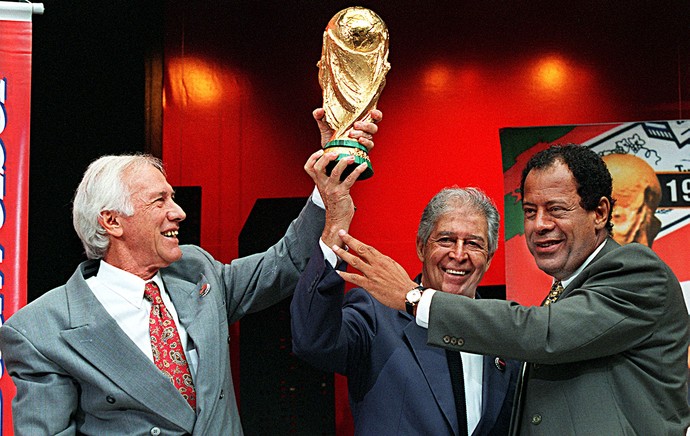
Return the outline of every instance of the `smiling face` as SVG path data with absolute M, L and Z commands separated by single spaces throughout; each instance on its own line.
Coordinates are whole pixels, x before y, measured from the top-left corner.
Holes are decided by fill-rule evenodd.
M 105 261 L 117 267 L 130 272 L 146 280 L 152 277 L 159 269 L 167 266 L 181 258 L 182 254 L 177 237 L 180 222 L 185 219 L 186 215 L 180 206 L 175 203 L 173 190 L 162 173 L 154 166 L 147 165 L 128 171 L 125 175 L 125 183 L 129 183 L 132 204 L 134 212 L 130 217 L 111 211 L 104 211 L 101 215 L 102 224 L 110 236 L 110 246 L 104 258 Z
M 523 198 L 524 226 L 527 245 L 539 268 L 546 273 L 558 279 L 566 279 L 576 271 L 588 257 L 607 237 L 606 222 L 610 205 L 605 197 L 601 198 L 597 207 L 592 211 L 585 210 L 581 205 L 581 199 L 577 191 L 577 184 L 569 168 L 562 161 L 556 161 L 553 165 L 540 169 L 532 169 L 525 179 Z
M 489 266 L 491 259 L 488 250 L 487 221 L 481 212 L 466 207 L 441 215 L 436 222 L 427 241 L 417 241 L 417 251 L 419 259 L 423 262 L 422 276 L 424 286 L 450 293 L 468 296 L 474 298 L 478 284 Z

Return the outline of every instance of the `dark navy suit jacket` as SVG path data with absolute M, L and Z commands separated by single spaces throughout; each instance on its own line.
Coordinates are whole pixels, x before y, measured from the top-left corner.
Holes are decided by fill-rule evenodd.
M 389 435 L 458 435 L 458 424 L 447 361 L 443 349 L 427 345 L 427 330 L 417 325 L 414 318 L 406 313 L 382 305 L 362 289 L 354 289 L 344 294 L 344 282 L 323 257 L 320 249 L 312 257 L 297 286 L 291 306 L 293 349 L 296 355 L 318 368 L 347 375 L 350 401 L 356 434 Z M 474 435 L 499 435 L 508 433 L 509 424 L 519 364 L 515 361 L 496 361 L 497 356 L 484 356 L 483 372 L 482 415 Z

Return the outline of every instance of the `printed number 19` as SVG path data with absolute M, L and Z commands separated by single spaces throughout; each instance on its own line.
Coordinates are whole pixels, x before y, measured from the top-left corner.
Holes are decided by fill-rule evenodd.
M 677 180 L 670 180 L 666 185 L 670 190 L 670 202 L 674 203 L 678 202 L 678 197 Z M 690 179 L 684 179 L 681 183 L 682 197 L 683 201 L 687 202 L 690 201 Z

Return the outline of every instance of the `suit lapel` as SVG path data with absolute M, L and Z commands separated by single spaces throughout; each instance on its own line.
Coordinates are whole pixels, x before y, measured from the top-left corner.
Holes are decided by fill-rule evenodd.
M 482 408 L 480 420 L 474 433 L 477 434 L 485 434 L 490 432 L 493 428 L 503 405 L 508 388 L 510 379 L 510 374 L 505 363 L 503 366 L 504 370 L 500 370 L 496 362 L 497 357 L 487 356 L 483 356 L 482 404 Z
M 565 297 L 568 294 L 573 290 L 579 287 L 588 279 L 589 275 L 587 272 L 591 265 L 598 261 L 603 256 L 621 246 L 612 239 L 608 238 L 601 250 L 597 254 L 594 259 L 590 262 L 564 290 L 561 298 Z
M 439 407 L 451 427 L 457 432 L 457 418 L 453 393 L 444 350 L 439 348 L 427 346 L 427 330 L 417 326 L 413 319 L 403 330 L 406 337 L 416 357 Z M 497 368 L 495 361 L 496 357 L 490 356 L 483 356 L 482 406 L 481 417 L 474 434 L 487 434 L 493 429 L 505 399 L 510 379 L 510 375 L 507 369 L 502 371 Z
M 510 432 L 511 436 L 517 434 L 522 424 L 521 421 L 524 405 L 525 389 L 524 384 L 529 377 L 530 364 L 523 363 L 520 368 L 516 388 L 516 393 L 513 416 L 511 419 Z M 564 298 L 575 289 L 579 287 L 585 282 L 588 277 L 588 269 L 603 256 L 621 246 L 611 238 L 607 238 L 606 242 L 600 251 L 592 260 L 564 290 L 560 298 Z
M 195 387 L 197 395 L 198 422 L 204 422 L 203 416 L 211 412 L 223 384 L 214 382 L 225 378 L 221 373 L 220 357 L 221 344 L 227 341 L 227 335 L 221 338 L 219 326 L 221 322 L 215 298 L 221 290 L 212 288 L 206 278 L 201 274 L 198 283 L 189 282 L 169 274 L 162 270 L 161 275 L 178 315 L 181 324 L 185 327 L 187 334 L 198 354 L 198 365 L 195 378 Z M 207 383 L 210 379 L 215 383 Z
M 401 313 L 400 316 L 406 318 L 409 322 L 407 326 L 402 330 L 419 364 L 431 391 L 438 405 L 449 424 L 457 434 L 458 425 L 454 399 L 445 353 L 443 349 L 427 345 L 427 330 L 416 325 L 414 320 L 409 321 L 410 317 Z
M 93 294 L 83 278 L 81 266 L 68 282 L 66 288 L 71 328 L 60 332 L 61 337 L 90 364 L 128 394 L 150 408 L 153 412 L 178 425 L 191 433 L 195 420 L 195 415 L 183 398 L 169 381 L 141 351 L 122 330 Z
M 458 426 L 453 393 L 444 349 L 428 346 L 427 330 L 416 325 L 415 320 L 402 312 L 399 315 L 409 321 L 403 332 L 419 364 L 438 405 L 454 432 L 458 434 Z M 500 370 L 497 365 L 495 356 L 484 356 L 482 372 L 482 408 L 480 420 L 473 434 L 489 434 L 493 428 L 500 412 L 509 386 L 510 374 L 505 365 L 504 370 Z M 419 282 L 419 275 L 415 280 Z M 478 294 L 476 298 L 481 298 Z

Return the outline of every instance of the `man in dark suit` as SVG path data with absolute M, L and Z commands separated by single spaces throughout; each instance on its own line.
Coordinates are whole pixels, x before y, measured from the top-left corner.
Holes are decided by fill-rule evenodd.
M 75 195 L 73 211 L 74 226 L 84 245 L 89 260 L 81 264 L 66 284 L 54 289 L 14 314 L 0 329 L 0 345 L 4 362 L 18 390 L 13 403 L 13 418 L 16 435 L 128 434 L 199 435 L 242 434 L 230 369 L 228 326 L 247 313 L 258 311 L 290 295 L 325 227 L 331 228 L 355 212 L 349 190 L 367 164 L 360 165 L 341 183 L 340 176 L 354 158 L 340 160 L 328 178 L 325 170 L 336 154 L 319 151 L 311 156 L 304 168 L 316 182 L 316 191 L 281 240 L 265 252 L 222 264 L 198 246 L 179 246 L 177 235 L 186 213 L 174 202 L 174 193 L 165 176 L 161 162 L 149 155 L 105 156 L 90 164 Z M 360 123 L 350 135 L 371 148 L 371 135 L 377 131 L 374 123 Z M 324 122 L 319 122 L 323 138 L 330 136 Z M 371 111 L 375 121 L 382 117 L 379 111 Z M 322 111 L 314 113 L 318 121 L 323 115 Z
M 646 246 L 636 243 L 620 246 L 611 237 L 612 181 L 606 166 L 597 154 L 587 148 L 571 145 L 552 147 L 536 154 L 528 163 L 522 174 L 521 186 L 526 242 L 539 268 L 554 278 L 554 286 L 541 307 L 524 307 L 511 302 L 465 299 L 443 292 L 425 291 L 416 311 L 417 324 L 428 325 L 429 343 L 447 349 L 487 353 L 502 353 L 508 357 L 527 361 L 520 397 L 517 401 L 514 431 L 521 434 L 681 435 L 690 427 L 690 409 L 687 403 L 687 369 L 688 317 L 680 286 L 672 271 Z M 363 275 L 342 273 L 345 279 L 365 288 L 387 306 L 403 308 L 406 295 L 416 284 L 398 270 L 398 264 L 348 235 L 342 234 L 351 251 L 335 250 L 349 264 L 355 263 Z
M 424 435 L 502 435 L 508 431 L 519 364 L 494 355 L 485 356 L 447 351 L 427 346 L 427 330 L 417 326 L 412 313 L 389 308 L 376 301 L 364 289 L 356 288 L 343 295 L 345 281 L 334 270 L 335 254 L 327 247 L 341 242 L 334 232 L 334 240 L 323 240 L 323 248 L 316 251 L 299 281 L 291 305 L 293 348 L 295 354 L 320 369 L 346 375 L 356 434 L 387 435 L 415 434 Z M 436 194 L 425 208 L 417 234 L 417 254 L 423 266 L 416 283 L 469 299 L 475 298 L 478 284 L 489 266 L 498 244 L 499 214 L 490 199 L 477 189 L 448 188 Z M 456 394 L 465 396 L 455 398 L 451 358 L 462 359 L 462 368 L 454 369 Z M 324 253 L 330 254 L 331 259 L 324 261 Z

